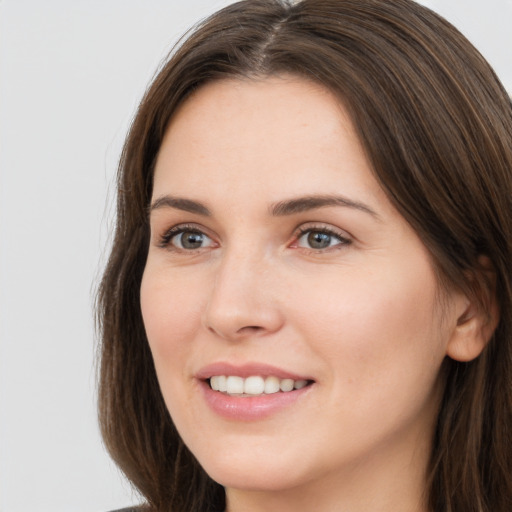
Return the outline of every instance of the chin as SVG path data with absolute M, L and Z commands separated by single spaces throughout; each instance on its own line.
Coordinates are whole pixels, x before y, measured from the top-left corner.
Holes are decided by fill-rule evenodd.
M 301 478 L 295 474 L 290 474 L 290 470 L 289 466 L 278 468 L 267 463 L 263 465 L 248 463 L 246 465 L 238 466 L 232 466 L 216 464 L 212 467 L 205 468 L 208 474 L 212 479 L 226 488 L 257 492 L 262 491 L 271 492 L 282 491 L 296 487 L 306 482 L 307 478 Z
M 222 450 L 210 450 L 203 458 L 199 452 L 196 456 L 203 468 L 212 479 L 226 488 L 230 488 L 251 491 L 281 491 L 299 486 L 314 478 L 313 471 L 304 464 L 304 457 L 296 457 L 290 458 L 285 452 L 273 449 L 250 449 L 230 448 L 226 447 Z M 295 454 L 302 453 L 296 450 Z

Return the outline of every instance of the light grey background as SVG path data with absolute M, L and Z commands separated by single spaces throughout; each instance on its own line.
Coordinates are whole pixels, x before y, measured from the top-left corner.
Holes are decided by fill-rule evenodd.
M 158 65 L 177 38 L 193 23 L 230 0 L 0 0 L 0 512 L 100 512 L 137 502 L 137 498 L 105 455 L 96 427 L 92 294 L 104 258 L 113 206 L 113 178 L 124 135 L 139 98 Z M 423 2 L 447 17 L 467 35 L 494 66 L 512 93 L 512 0 L 427 0 Z

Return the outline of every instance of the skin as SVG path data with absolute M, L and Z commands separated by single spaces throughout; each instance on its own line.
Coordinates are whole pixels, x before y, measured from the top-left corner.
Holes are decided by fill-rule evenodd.
M 452 349 L 469 358 L 481 349 L 466 321 L 472 315 L 468 298 L 454 291 L 447 291 L 441 312 L 438 286 L 429 253 L 410 226 L 393 207 L 375 179 L 347 113 L 336 97 L 320 86 L 298 78 L 289 76 L 256 80 L 225 80 L 202 86 L 175 114 L 164 138 L 155 168 L 150 246 L 141 288 L 141 304 L 145 326 L 164 400 L 183 439 L 211 477 L 226 487 L 229 512 L 280 511 L 426 511 L 423 496 L 432 433 L 442 386 L 438 375 L 443 360 Z M 255 362 L 270 364 L 314 379 L 314 384 L 294 404 L 261 420 L 241 421 L 220 417 L 206 405 L 195 376 L 204 365 L 220 361 L 240 364 Z M 272 215 L 269 210 L 275 203 L 311 196 L 341 196 L 364 207 L 330 205 L 284 215 Z M 180 248 L 180 234 L 162 241 L 169 229 L 182 225 L 205 234 L 198 249 Z M 201 203 L 211 212 L 208 216 L 156 201 L 169 195 Z M 331 231 L 328 248 L 314 248 L 308 245 L 308 233 Z

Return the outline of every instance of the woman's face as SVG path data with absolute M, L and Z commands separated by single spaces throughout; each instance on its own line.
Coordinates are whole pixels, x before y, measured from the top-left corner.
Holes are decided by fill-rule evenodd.
M 289 489 L 334 477 L 338 484 L 355 472 L 384 471 L 391 478 L 406 478 L 425 467 L 439 396 L 438 374 L 456 322 L 462 299 L 454 294 L 439 308 L 439 292 L 429 254 L 413 230 L 389 202 L 373 175 L 346 111 L 328 90 L 298 78 L 288 77 L 249 81 L 218 81 L 203 87 L 184 103 L 169 126 L 157 160 L 150 217 L 151 239 L 141 290 L 142 315 L 165 402 L 184 441 L 213 479 L 230 488 L 261 490 Z

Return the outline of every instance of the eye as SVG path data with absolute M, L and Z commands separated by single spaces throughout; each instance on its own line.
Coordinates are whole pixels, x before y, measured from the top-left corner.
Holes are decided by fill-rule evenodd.
M 178 248 L 183 249 L 191 250 L 211 246 L 212 240 L 208 236 L 203 233 L 192 231 L 185 231 L 173 236 L 171 240 L 171 243 Z
M 188 251 L 196 250 L 213 246 L 214 244 L 213 240 L 204 233 L 197 229 L 184 226 L 178 226 L 168 231 L 162 238 L 160 246 L 167 248 Z
M 297 240 L 297 247 L 305 248 L 315 250 L 322 250 L 341 245 L 347 245 L 351 243 L 349 239 L 338 234 L 327 228 L 309 228 L 301 230 L 300 234 Z

